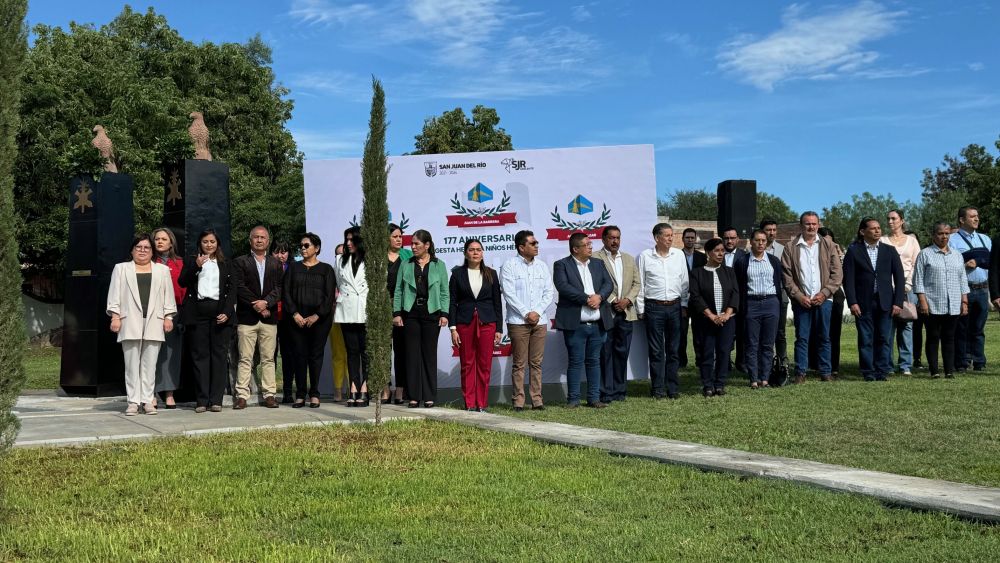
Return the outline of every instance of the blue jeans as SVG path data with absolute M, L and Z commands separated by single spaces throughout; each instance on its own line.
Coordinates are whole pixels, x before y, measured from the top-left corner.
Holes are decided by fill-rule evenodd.
M 752 382 L 768 381 L 770 377 L 774 355 L 772 351 L 778 331 L 779 316 L 781 311 L 780 302 L 777 296 L 771 296 L 764 299 L 757 299 L 749 295 L 744 305 L 745 315 L 745 329 L 744 333 L 746 338 L 745 359 L 747 372 Z
M 910 371 L 913 363 L 913 321 L 908 321 L 897 319 L 893 319 L 893 334 L 890 338 L 890 344 L 895 341 L 898 351 L 898 368 L 900 372 Z M 905 294 L 905 299 L 916 306 L 918 299 L 912 291 Z
M 892 370 L 892 347 L 890 337 L 893 319 L 890 311 L 882 311 L 877 308 L 877 294 L 871 302 L 862 308 L 862 313 L 856 320 L 860 371 L 866 381 L 886 380 L 888 375 Z
M 975 368 L 981 368 L 985 366 L 987 361 L 984 352 L 985 336 L 984 332 L 990 306 L 988 289 L 970 289 L 968 296 L 968 315 L 959 317 L 955 338 L 955 370 L 964 371 L 970 360 Z
M 597 322 L 585 324 L 581 323 L 578 329 L 563 331 L 568 358 L 567 373 L 567 403 L 572 404 L 579 404 L 581 381 L 585 367 L 587 380 L 587 401 L 592 404 L 598 402 L 600 398 L 601 382 L 601 353 L 606 335 Z
M 797 301 L 793 300 L 791 304 L 793 311 L 793 319 L 796 333 L 795 350 L 796 375 L 805 375 L 809 362 L 809 342 L 811 333 L 815 333 L 818 339 L 818 369 L 821 375 L 828 375 L 832 373 L 831 356 L 831 346 L 829 333 L 832 307 L 832 300 L 827 300 L 820 306 L 814 306 L 807 309 L 801 306 Z
M 669 305 L 647 302 L 644 311 L 644 318 L 647 341 L 651 387 L 651 394 L 655 397 L 662 397 L 666 394 L 674 396 L 679 393 L 678 364 L 677 352 L 681 322 L 681 307 L 679 303 Z M 664 387 L 664 380 L 666 380 L 666 393 Z

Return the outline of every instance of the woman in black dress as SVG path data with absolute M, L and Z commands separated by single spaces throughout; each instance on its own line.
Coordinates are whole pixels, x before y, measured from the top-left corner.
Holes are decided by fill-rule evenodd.
M 321 239 L 313 233 L 306 233 L 301 237 L 300 246 L 302 261 L 292 263 L 286 271 L 283 282 L 283 314 L 292 320 L 291 334 L 296 353 L 296 399 L 292 406 L 296 408 L 304 407 L 307 393 L 306 380 L 307 370 L 309 377 L 308 395 L 310 408 L 317 408 L 320 404 L 318 385 L 327 339 L 331 328 L 333 304 L 335 292 L 335 275 L 332 266 L 317 260 L 321 249 Z

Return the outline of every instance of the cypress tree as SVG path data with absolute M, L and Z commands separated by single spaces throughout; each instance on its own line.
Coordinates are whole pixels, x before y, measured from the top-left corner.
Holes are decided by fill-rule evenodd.
M 25 379 L 23 360 L 26 339 L 20 288 L 21 280 L 20 262 L 15 227 L 13 196 L 14 163 L 17 156 L 16 135 L 19 128 L 20 79 L 27 48 L 24 19 L 28 0 L 0 0 L 0 455 L 13 444 L 19 429 L 19 421 L 11 412 Z
M 386 117 L 384 92 L 380 81 L 373 77 L 372 81 L 373 91 L 369 128 L 361 164 L 363 200 L 361 234 L 366 249 L 365 272 L 369 290 L 367 298 L 366 347 L 369 356 L 368 389 L 375 398 L 375 424 L 381 424 L 381 408 L 380 393 L 389 380 L 391 362 L 392 304 L 387 291 L 387 267 L 388 235 L 387 224 L 389 213 L 387 198 L 387 182 L 389 169 L 385 149 Z

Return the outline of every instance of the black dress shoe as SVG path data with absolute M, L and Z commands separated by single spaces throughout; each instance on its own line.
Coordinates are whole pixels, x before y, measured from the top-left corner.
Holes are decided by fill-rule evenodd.
M 601 401 L 597 401 L 599 402 L 589 402 L 588 401 L 587 406 L 591 408 L 602 409 L 608 407 L 608 404 Z
M 705 388 L 704 390 L 703 388 L 703 396 L 707 398 L 707 397 L 711 397 L 715 394 L 713 390 L 709 388 Z
M 410 401 L 407 405 L 408 408 L 417 408 L 420 406 L 419 402 L 415 401 Z
M 542 411 L 545 410 L 545 406 L 543 405 L 538 405 L 536 406 L 532 406 L 532 410 Z
M 393 400 L 393 404 L 398 405 L 402 405 L 404 402 L 404 400 L 400 398 L 399 399 L 395 399 Z
M 522 406 L 516 406 L 512 409 L 516 412 L 520 412 L 524 411 L 524 407 Z
M 671 400 L 675 400 L 679 399 L 679 393 L 675 393 L 673 394 L 668 394 L 667 397 Z
M 568 403 L 566 406 L 566 408 L 570 409 L 574 409 L 579 407 L 580 406 L 579 402 L 574 402 L 572 403 Z
M 726 391 L 725 388 L 716 388 L 714 392 L 716 396 L 722 396 L 726 395 Z
M 305 406 L 305 401 L 303 400 L 301 401 L 297 401 L 292 404 L 292 408 L 301 408 Z

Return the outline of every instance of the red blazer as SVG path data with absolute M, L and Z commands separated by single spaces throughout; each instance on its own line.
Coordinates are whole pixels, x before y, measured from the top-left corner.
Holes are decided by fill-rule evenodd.
M 179 285 L 179 280 L 183 265 L 183 259 L 179 258 L 174 259 L 170 259 L 163 263 L 158 257 L 155 262 L 164 264 L 169 268 L 176 302 L 178 306 L 182 304 L 187 291 L 187 289 Z

